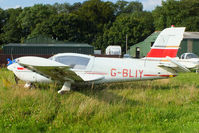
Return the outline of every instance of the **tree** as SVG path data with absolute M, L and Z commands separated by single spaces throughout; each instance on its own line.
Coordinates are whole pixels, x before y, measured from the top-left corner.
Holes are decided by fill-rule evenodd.
M 21 14 L 19 15 L 18 20 L 20 24 L 22 31 L 24 39 L 25 37 L 26 39 L 28 35 L 32 33 L 31 32 L 36 28 L 36 24 L 37 25 L 48 19 L 51 15 L 57 14 L 56 9 L 49 5 L 45 5 L 37 4 L 39 5 L 35 5 L 32 7 L 28 7 L 24 8 Z
M 117 16 L 124 13 L 131 14 L 129 13 L 139 12 L 143 11 L 143 7 L 142 3 L 141 3 L 137 1 L 129 2 L 122 0 L 118 0 L 115 5 L 116 10 L 115 8 L 116 13 L 115 13 Z
M 59 40 L 72 41 L 74 42 L 81 41 L 80 28 L 81 23 L 80 22 L 79 17 L 75 14 L 69 13 L 71 14 L 60 14 L 54 17 L 52 23 L 51 22 L 53 33 Z
M 53 6 L 57 11 L 59 13 L 70 13 L 71 11 L 71 5 L 68 3 L 61 4 L 57 3 L 56 2 Z
M 74 3 L 71 7 L 72 10 L 70 11 L 73 12 L 80 10 L 78 9 L 81 8 L 82 4 L 79 2 Z
M 152 14 L 149 12 L 136 12 L 132 14 L 121 15 L 116 18 L 116 20 L 110 28 L 105 30 L 103 36 L 99 36 L 96 42 L 98 42 L 102 43 L 102 47 L 100 47 L 104 50 L 108 45 L 120 45 L 122 48 L 123 51 L 125 49 L 126 39 L 126 33 L 128 36 L 128 42 L 129 46 L 131 46 L 143 40 L 154 31 L 153 20 Z M 96 44 L 99 46 L 100 46 L 100 44 Z
M 58 4 L 60 3 L 56 3 L 52 6 L 57 10 L 58 13 L 71 13 L 77 11 L 79 11 L 77 10 L 81 7 L 81 3 L 79 2 L 74 3 L 73 5 L 71 5 L 68 3 Z
M 53 38 L 56 39 L 64 41 L 70 41 L 75 42 L 80 41 L 81 43 L 81 36 L 80 27 L 81 23 L 78 16 L 76 14 L 70 13 L 69 14 L 65 13 L 59 13 L 61 14 L 51 16 L 50 18 L 46 20 L 41 23 L 37 24 L 36 27 L 29 36 L 30 37 L 40 34 L 48 36 Z
M 199 11 L 198 13 L 199 7 L 199 1 L 197 0 L 169 0 L 165 1 L 162 1 L 162 6 L 160 7 L 158 7 L 153 11 L 154 23 L 157 30 L 161 30 L 172 25 L 178 26 L 182 26 L 186 27 L 186 30 L 193 31 L 198 31 L 199 29 Z
M 82 23 L 80 27 L 81 27 L 81 31 L 83 35 L 85 42 L 90 43 L 96 38 L 97 34 L 103 34 L 103 29 L 104 25 L 110 21 L 113 21 L 115 17 L 114 14 L 114 7 L 113 3 L 109 2 L 103 2 L 100 0 L 89 0 L 85 2 L 84 2 L 77 12 L 76 13 L 79 17 L 80 18 Z
M 9 9 L 5 11 L 7 15 L 7 17 L 5 21 L 5 23 L 2 29 L 3 33 L 1 35 L 2 41 L 4 44 L 7 43 L 15 43 L 20 42 L 21 36 L 21 30 L 19 26 L 19 23 L 17 21 L 17 16 L 19 16 L 19 15 L 22 11 L 22 9 L 20 8 L 16 8 L 18 9 Z
M 8 18 L 7 12 L 0 8 L 0 45 L 4 43 L 3 40 L 3 35 L 2 37 L 3 31 L 3 27 L 5 24 Z

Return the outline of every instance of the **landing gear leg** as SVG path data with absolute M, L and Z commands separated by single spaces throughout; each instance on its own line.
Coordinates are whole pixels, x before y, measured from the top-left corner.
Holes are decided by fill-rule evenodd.
M 24 88 L 31 88 L 32 84 L 29 82 L 27 82 L 24 86 Z
M 28 82 L 24 85 L 24 89 L 25 88 L 33 89 L 36 88 L 35 84 Z
M 92 91 L 94 88 L 94 82 L 92 82 L 91 89 Z
M 70 91 L 71 87 L 71 83 L 69 82 L 65 82 L 61 89 L 61 90 L 58 91 L 59 94 L 62 94 L 68 91 Z

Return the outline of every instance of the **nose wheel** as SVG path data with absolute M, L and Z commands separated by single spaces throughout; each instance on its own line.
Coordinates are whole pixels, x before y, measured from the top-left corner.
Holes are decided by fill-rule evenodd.
M 65 92 L 69 92 L 71 89 L 71 83 L 69 82 L 65 82 L 61 89 L 61 90 L 58 91 L 59 94 L 64 94 Z
M 32 86 L 32 84 L 28 82 L 24 85 L 24 88 L 31 88 Z

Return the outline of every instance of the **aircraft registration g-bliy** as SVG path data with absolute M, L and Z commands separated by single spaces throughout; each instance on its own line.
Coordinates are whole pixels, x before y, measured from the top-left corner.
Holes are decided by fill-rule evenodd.
M 12 71 L 19 79 L 24 81 L 28 83 L 39 82 L 47 82 L 57 81 L 63 84 L 63 87 L 57 93 L 62 93 L 71 89 L 71 85 L 77 83 L 97 83 L 117 82 L 138 80 L 161 79 L 171 77 L 175 77 L 178 72 L 189 72 L 189 69 L 192 68 L 198 67 L 198 62 L 190 62 L 188 63 L 176 57 L 185 29 L 185 27 L 172 27 L 165 29 L 160 33 L 150 51 L 147 56 L 141 59 L 125 58 L 112 58 L 96 57 L 82 54 L 70 53 L 63 53 L 57 54 L 47 59 L 39 57 L 29 56 L 22 57 L 15 59 L 15 62 L 9 65 L 8 69 Z

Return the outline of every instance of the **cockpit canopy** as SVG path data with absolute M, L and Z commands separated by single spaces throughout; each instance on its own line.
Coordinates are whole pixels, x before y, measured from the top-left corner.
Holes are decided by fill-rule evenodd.
M 67 53 L 63 54 L 58 54 L 53 56 L 48 59 L 50 59 L 55 61 L 69 66 L 74 69 L 86 69 L 89 63 L 91 57 L 87 55 L 78 54 L 72 53 Z

